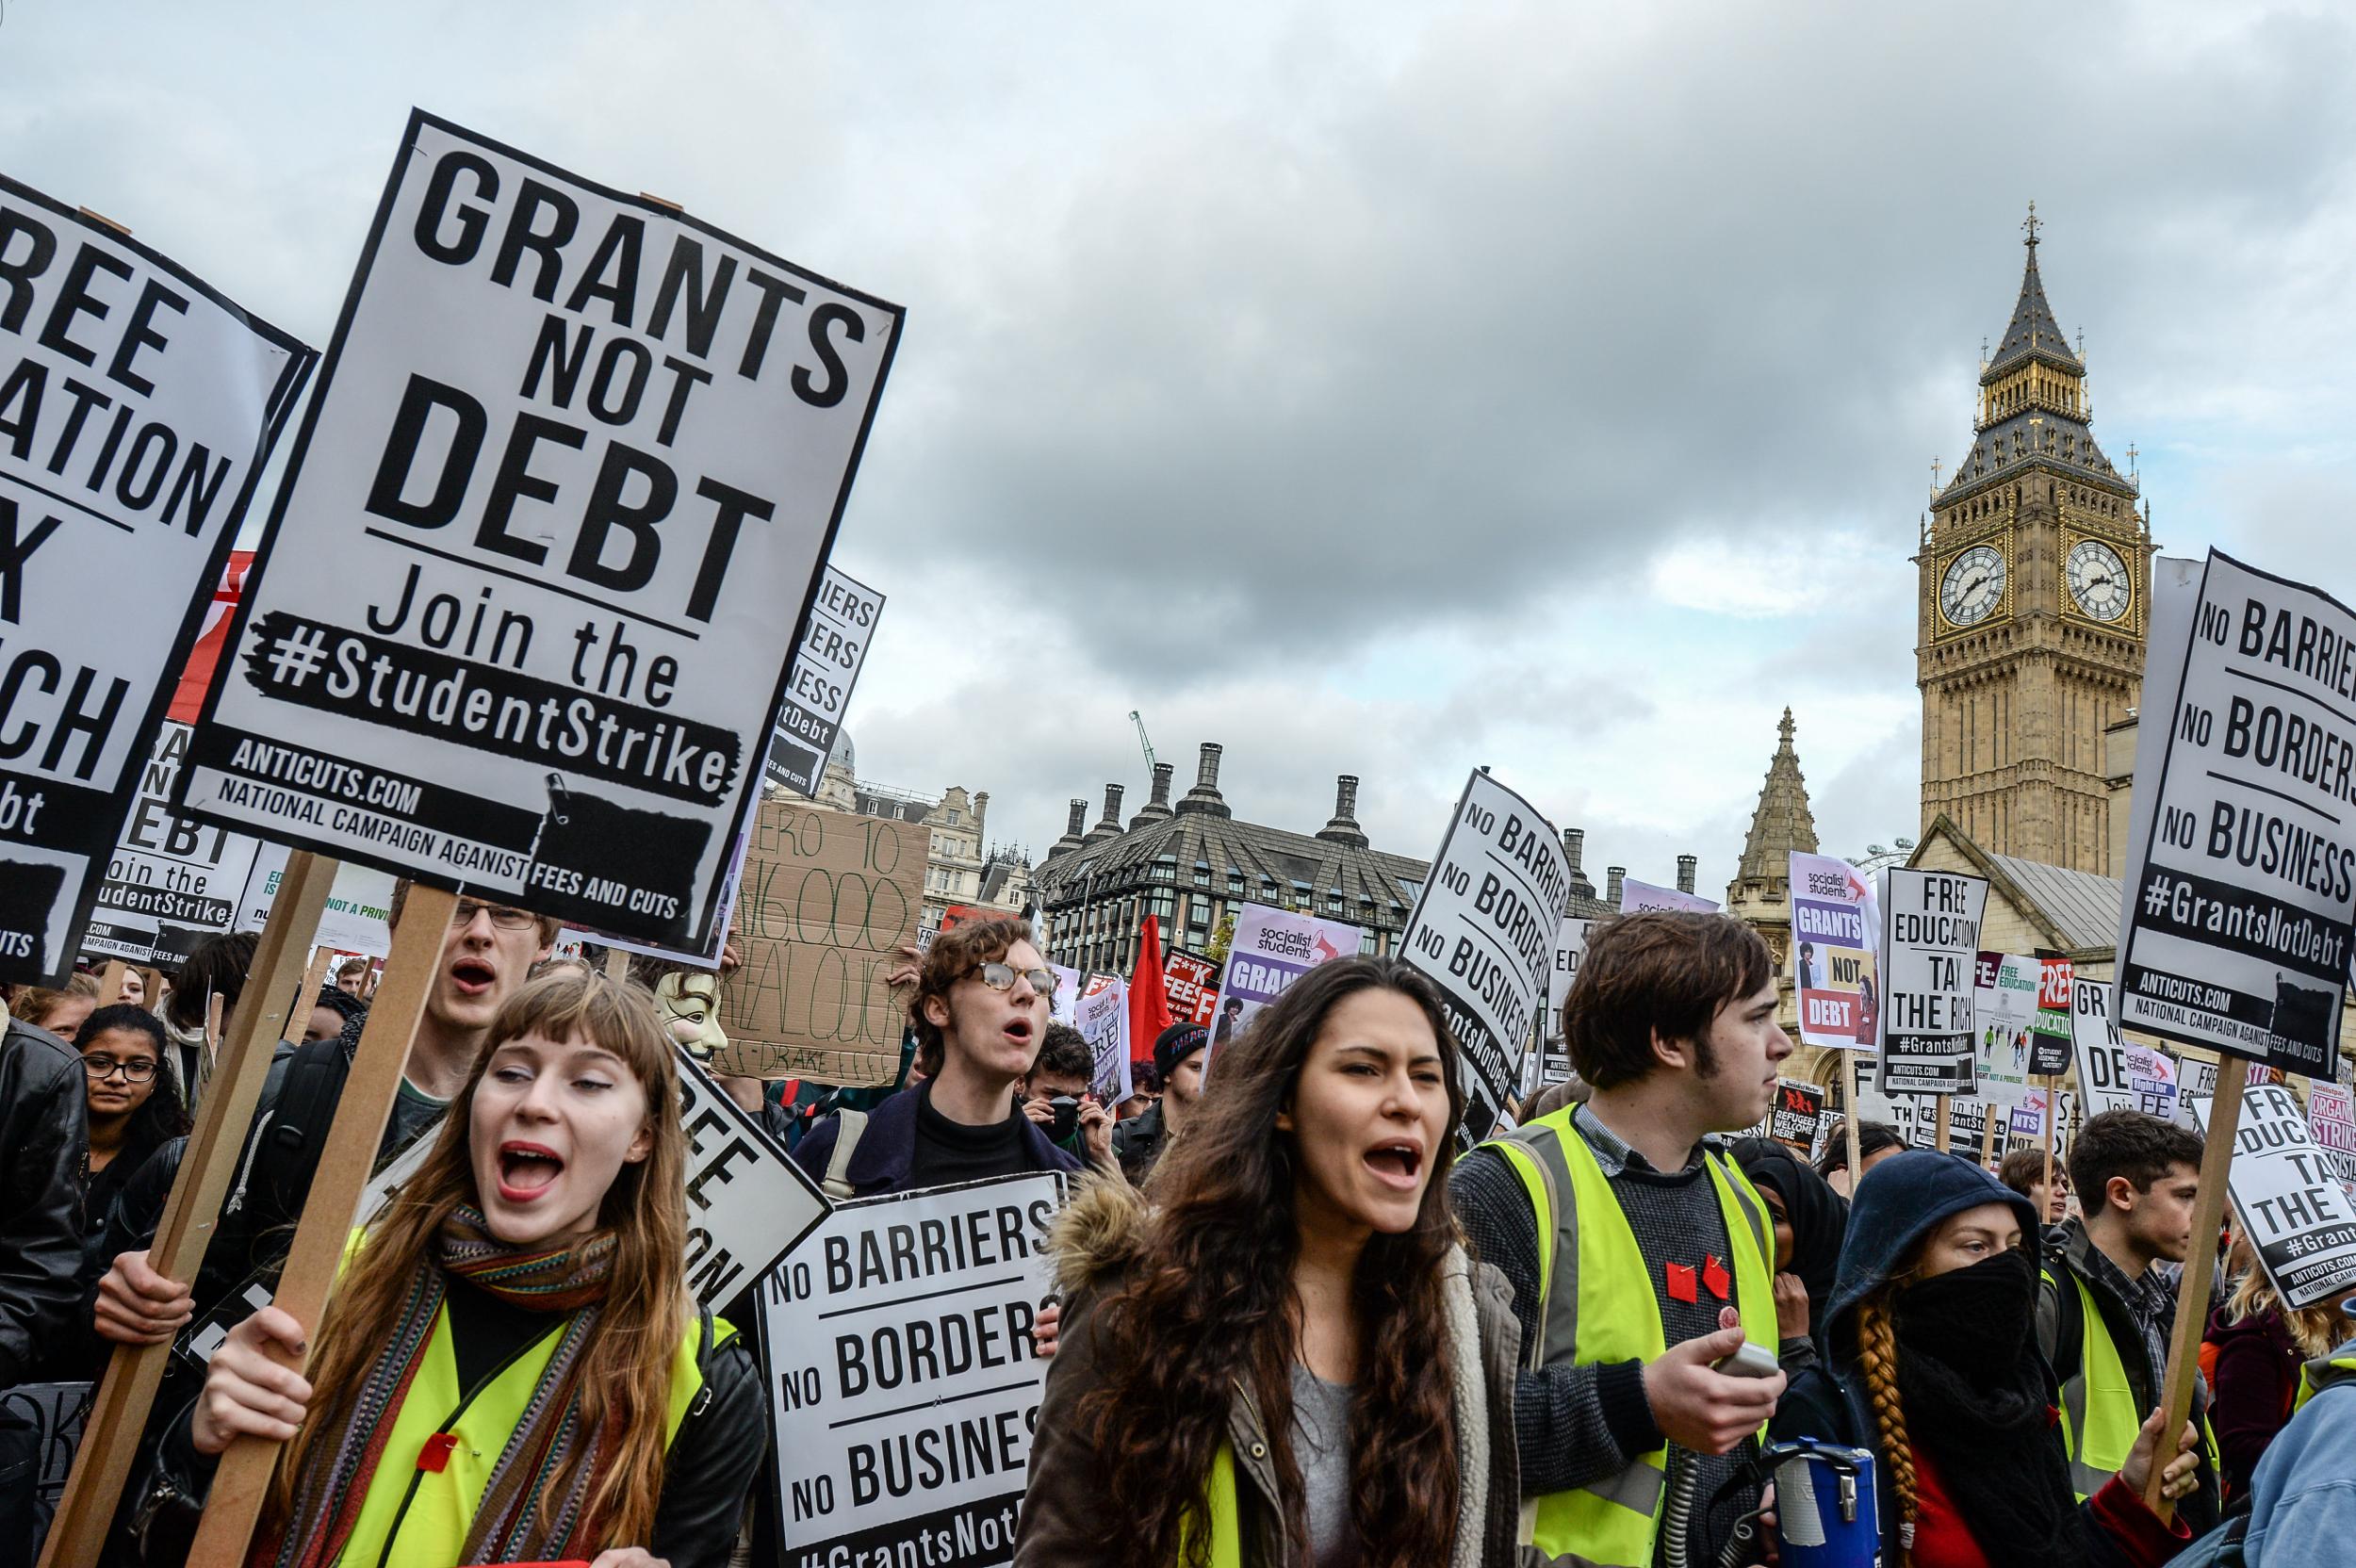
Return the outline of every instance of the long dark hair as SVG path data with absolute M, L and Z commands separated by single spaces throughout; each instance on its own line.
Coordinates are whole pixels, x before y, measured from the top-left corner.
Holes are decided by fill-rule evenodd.
M 1275 1122 L 1293 1099 L 1309 1052 L 1333 1008 L 1350 994 L 1380 988 L 1403 995 L 1424 1013 L 1439 1044 L 1449 1112 L 1414 1228 L 1400 1234 L 1375 1233 L 1359 1259 L 1350 1298 L 1361 1327 L 1363 1363 L 1350 1426 L 1351 1519 L 1366 1568 L 1421 1568 L 1445 1560 L 1455 1527 L 1459 1486 L 1442 1266 L 1457 1235 L 1443 1168 L 1463 1114 L 1458 1052 L 1431 981 L 1397 958 L 1331 960 L 1301 977 L 1214 1056 L 1203 1096 L 1151 1176 L 1146 1192 L 1155 1206 L 1139 1261 L 1094 1309 L 1103 1381 L 1082 1397 L 1077 1419 L 1091 1438 L 1106 1515 L 1136 1535 L 1139 1562 L 1205 1561 L 1208 1532 L 1200 1527 L 1201 1498 L 1239 1387 L 1261 1412 L 1289 1518 L 1300 1528 L 1303 1483 L 1291 1449 L 1291 1368 L 1298 1357 L 1292 1273 L 1299 1252 L 1294 1138 Z
M 95 1009 L 76 1033 L 74 1044 L 78 1054 L 104 1033 L 120 1030 L 143 1035 L 153 1046 L 157 1059 L 150 1095 L 126 1119 L 121 1157 L 130 1159 L 129 1170 L 165 1142 L 188 1132 L 191 1124 L 181 1095 L 163 1028 L 155 1015 L 137 1004 L 120 1004 Z

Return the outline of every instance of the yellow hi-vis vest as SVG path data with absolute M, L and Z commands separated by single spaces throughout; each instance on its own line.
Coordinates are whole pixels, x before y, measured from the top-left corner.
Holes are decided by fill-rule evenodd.
M 1529 1190 L 1540 1237 L 1540 1317 L 1544 1325 L 1529 1364 L 1587 1364 L 1657 1359 L 1665 1351 L 1665 1333 L 1646 1261 L 1601 1167 L 1566 1109 L 1537 1119 L 1487 1145 L 1506 1158 Z M 1530 1538 L 1547 1561 L 1602 1568 L 1649 1568 L 1665 1497 L 1666 1447 L 1640 1456 L 1619 1474 L 1535 1499 Z M 1724 1217 L 1738 1309 L 1748 1340 L 1774 1348 L 1779 1344 L 1772 1284 L 1773 1233 L 1765 1204 L 1733 1161 L 1711 1152 L 1704 1159 Z
M 2356 1355 L 2311 1359 L 2302 1364 L 2299 1381 L 2293 1407 L 2294 1413 L 2304 1406 L 2320 1390 L 2356 1376 Z
M 442 1568 L 456 1563 L 493 1469 L 529 1404 L 567 1318 L 552 1315 L 548 1331 L 469 1393 L 459 1386 L 446 1305 L 438 1309 L 423 1359 L 401 1403 L 352 1535 L 338 1560 L 344 1568 Z M 690 1311 L 685 1333 L 672 1362 L 665 1440 L 666 1447 L 704 1385 L 699 1369 L 702 1315 Z M 438 1471 L 419 1467 L 429 1441 L 447 1433 L 434 1446 L 448 1449 Z M 713 1318 L 713 1345 L 725 1345 L 736 1332 L 721 1319 Z
M 2084 1502 L 2117 1474 L 2135 1445 L 2143 1420 L 2124 1362 L 2086 1282 L 2067 1268 L 2062 1272 L 2075 1291 L 2083 1327 L 2078 1368 L 2061 1383 L 2061 1421 L 2072 1488 L 2077 1500 Z M 2205 1413 L 2200 1417 L 2200 1434 L 2212 1475 L 2221 1464 L 2214 1432 Z M 2040 1270 L 2049 1284 L 2055 1282 L 2053 1265 Z

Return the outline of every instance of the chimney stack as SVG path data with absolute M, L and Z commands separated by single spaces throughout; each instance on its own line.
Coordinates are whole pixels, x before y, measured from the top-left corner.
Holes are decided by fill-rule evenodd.
M 1583 870 L 1583 851 L 1584 830 L 1580 828 L 1567 828 L 1562 832 L 1562 842 L 1568 865 L 1570 890 L 1574 895 L 1589 899 L 1595 898 L 1595 888 Z
M 1200 746 L 1197 783 L 1178 804 L 1175 809 L 1180 813 L 1198 812 L 1225 818 L 1233 816 L 1219 789 L 1219 774 L 1223 747 L 1216 743 L 1204 743 Z
M 1679 891 L 1690 894 L 1694 893 L 1697 869 L 1697 857 L 1688 854 L 1677 856 L 1677 888 Z
M 1354 816 L 1359 778 L 1348 774 L 1338 776 L 1333 818 L 1315 836 L 1319 839 L 1362 848 L 1368 847 L 1369 841 Z
M 1050 858 L 1082 845 L 1086 824 L 1086 800 L 1079 798 L 1070 799 L 1067 830 L 1051 847 Z
M 1087 834 L 1085 843 L 1096 843 L 1107 838 L 1118 836 L 1122 830 L 1119 813 L 1124 787 L 1117 783 L 1108 783 L 1105 787 L 1103 817 Z
M 1605 900 L 1615 912 L 1620 907 L 1623 895 L 1626 868 L 1621 866 L 1607 867 L 1607 881 Z
M 1173 764 L 1157 762 L 1153 767 L 1151 799 L 1129 823 L 1132 829 L 1166 819 L 1173 813 L 1169 798 L 1174 771 Z

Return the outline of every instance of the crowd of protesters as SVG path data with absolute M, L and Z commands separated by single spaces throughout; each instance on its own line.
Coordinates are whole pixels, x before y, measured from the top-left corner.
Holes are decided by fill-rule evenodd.
M 1014 1555 L 1020 1564 L 1199 1564 L 1238 1568 L 1742 1564 L 1775 1561 L 1781 1524 L 1771 1465 L 1791 1445 L 1837 1444 L 1871 1454 L 1881 1561 L 1902 1568 L 2206 1562 L 2222 1535 L 2256 1568 L 2339 1561 L 2355 1517 L 2356 1397 L 2355 1296 L 2286 1311 L 2246 1245 L 2193 1234 L 2202 1144 L 2184 1127 L 2125 1110 L 2087 1118 L 2058 1162 L 2029 1150 L 1991 1171 L 1868 1121 L 1808 1155 L 1755 1135 L 1792 1049 L 1766 945 L 1720 916 L 1646 912 L 1596 927 L 1559 1026 L 1575 1075 L 1462 1153 L 1464 1063 L 1432 982 L 1394 958 L 1324 963 L 1226 1038 L 1185 1022 L 1140 1045 L 1137 1094 L 1097 1095 L 1088 1042 L 1050 1016 L 1057 978 L 1022 921 L 969 920 L 909 956 L 907 1058 L 897 1084 L 845 1091 L 804 1081 L 721 1080 L 819 1188 L 841 1200 L 1027 1173 L 1060 1172 L 1073 1195 L 1052 1228 L 1057 1286 L 1033 1334 L 1047 1367 Z M 550 958 L 555 923 L 517 907 L 456 900 L 377 1157 L 420 1146 L 424 1164 L 352 1240 L 330 1309 L 312 1328 L 272 1306 L 237 1317 L 202 1369 L 175 1358 L 154 1407 L 106 1560 L 182 1561 L 220 1454 L 240 1435 L 283 1443 L 251 1561 L 267 1564 L 551 1562 L 722 1568 L 755 1540 L 768 1398 L 741 1325 L 688 1297 L 678 1042 L 701 1055 L 718 1024 L 712 983 L 643 967 L 632 982 Z M 45 1515 L 37 1486 L 113 1347 L 162 1345 L 274 1280 L 367 1022 L 380 971 L 354 958 L 292 1012 L 200 1269 L 167 1279 L 148 1255 L 223 1032 L 249 997 L 251 936 L 205 942 L 157 998 L 86 976 L 13 995 L 0 1068 L 0 1567 L 33 1560 Z M 2160 1430 L 2170 1328 L 2183 1289 L 2202 1289 L 2207 1329 L 2190 1421 Z

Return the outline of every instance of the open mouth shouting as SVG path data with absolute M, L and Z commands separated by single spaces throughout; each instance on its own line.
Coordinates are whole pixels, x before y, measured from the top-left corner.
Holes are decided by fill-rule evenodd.
M 474 954 L 465 954 L 454 959 L 450 965 L 447 972 L 452 986 L 459 996 L 470 999 L 487 997 L 498 982 L 498 970 L 487 958 Z
M 1009 1043 L 1026 1050 L 1032 1046 L 1036 1038 L 1033 1021 L 1028 1016 L 1019 1016 L 1009 1020 L 1004 1027 L 1003 1034 Z
M 1418 1187 L 1426 1152 L 1419 1140 L 1400 1136 L 1377 1144 L 1364 1155 L 1364 1163 L 1383 1185 L 1401 1192 L 1415 1192 Z
M 564 1158 L 543 1144 L 512 1139 L 499 1145 L 498 1156 L 499 1197 L 510 1204 L 527 1204 L 537 1200 L 548 1191 L 565 1168 Z

